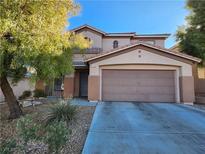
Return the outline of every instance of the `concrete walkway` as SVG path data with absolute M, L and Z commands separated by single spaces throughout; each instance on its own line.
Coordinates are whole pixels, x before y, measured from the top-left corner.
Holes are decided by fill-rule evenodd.
M 185 105 L 173 104 L 151 103 L 132 103 L 109 102 L 105 103 L 98 103 L 87 138 L 83 150 L 82 154 L 205 154 L 205 112 L 193 107 L 186 107 Z

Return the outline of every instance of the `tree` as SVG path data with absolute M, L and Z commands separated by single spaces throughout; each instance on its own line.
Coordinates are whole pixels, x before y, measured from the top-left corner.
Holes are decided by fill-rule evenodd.
M 79 6 L 72 1 L 74 0 L 44 0 L 40 1 L 26 0 L 2 0 L 0 3 L 0 59 L 0 86 L 4 95 L 10 111 L 10 118 L 17 118 L 22 115 L 22 111 L 9 83 L 7 78 L 11 78 L 14 83 L 18 82 L 19 80 L 23 78 L 29 67 L 33 69 L 32 78 L 36 79 L 50 80 L 73 71 L 72 64 L 72 50 L 74 47 L 85 48 L 89 46 L 84 40 L 82 36 L 78 36 L 65 31 L 65 27 L 67 24 L 67 20 L 78 12 Z
M 182 51 L 187 53 L 188 54 L 201 58 L 203 62 L 202 63 L 204 66 L 205 64 L 205 1 L 201 0 L 188 0 L 187 3 L 187 7 L 190 11 L 190 15 L 186 17 L 187 25 L 179 28 L 176 36 Z

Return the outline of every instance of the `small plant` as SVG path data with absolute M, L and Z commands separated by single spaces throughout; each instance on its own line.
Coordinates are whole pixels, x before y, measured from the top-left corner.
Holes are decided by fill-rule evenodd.
M 40 132 L 41 130 L 41 125 L 36 123 L 36 121 L 35 123 L 31 116 L 26 116 L 18 120 L 17 125 L 17 130 L 18 134 L 23 140 L 25 144 L 29 141 L 34 140 L 40 140 L 41 138 Z
M 28 91 L 24 91 L 20 97 L 19 95 L 19 100 L 22 100 L 27 98 L 31 96 L 32 92 L 31 94 L 31 91 L 27 90 Z
M 17 146 L 16 142 L 13 138 L 12 140 L 4 141 L 1 143 L 0 150 L 0 154 L 11 154 L 15 151 L 14 150 Z
M 68 128 L 65 126 L 64 122 L 56 122 L 52 123 L 52 125 L 48 125 L 46 128 L 46 133 L 44 138 L 44 142 L 48 145 L 48 153 L 59 153 L 59 151 L 61 148 L 61 147 L 65 145 L 68 138 L 69 132 Z
M 49 124 L 56 121 L 58 122 L 62 121 L 67 123 L 67 126 L 69 122 L 73 119 L 74 119 L 75 115 L 76 115 L 77 109 L 75 106 L 72 106 L 67 103 L 65 104 L 66 103 L 61 103 L 59 104 L 58 104 L 51 106 L 48 112 L 46 113 L 45 117 L 44 121 L 45 119 L 46 124 Z
M 46 95 L 44 91 L 43 90 L 39 90 L 38 89 L 34 90 L 34 97 L 38 98 L 41 97 L 46 97 Z

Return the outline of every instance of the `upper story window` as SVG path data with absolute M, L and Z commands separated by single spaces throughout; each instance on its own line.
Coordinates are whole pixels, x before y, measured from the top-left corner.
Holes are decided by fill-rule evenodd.
M 118 41 L 116 40 L 114 41 L 113 42 L 113 48 L 118 48 Z
M 84 39 L 89 40 L 87 41 L 91 42 L 91 39 L 88 37 L 84 37 Z

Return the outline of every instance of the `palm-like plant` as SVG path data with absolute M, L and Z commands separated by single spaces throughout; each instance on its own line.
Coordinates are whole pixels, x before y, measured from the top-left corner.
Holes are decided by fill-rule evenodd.
M 47 125 L 54 122 L 58 122 L 62 121 L 67 123 L 67 126 L 71 120 L 73 120 L 77 112 L 77 107 L 71 105 L 67 103 L 65 104 L 66 103 L 61 103 L 59 104 L 58 104 L 50 106 L 48 111 L 46 112 L 45 113 L 44 119 L 43 120 L 45 123 Z

